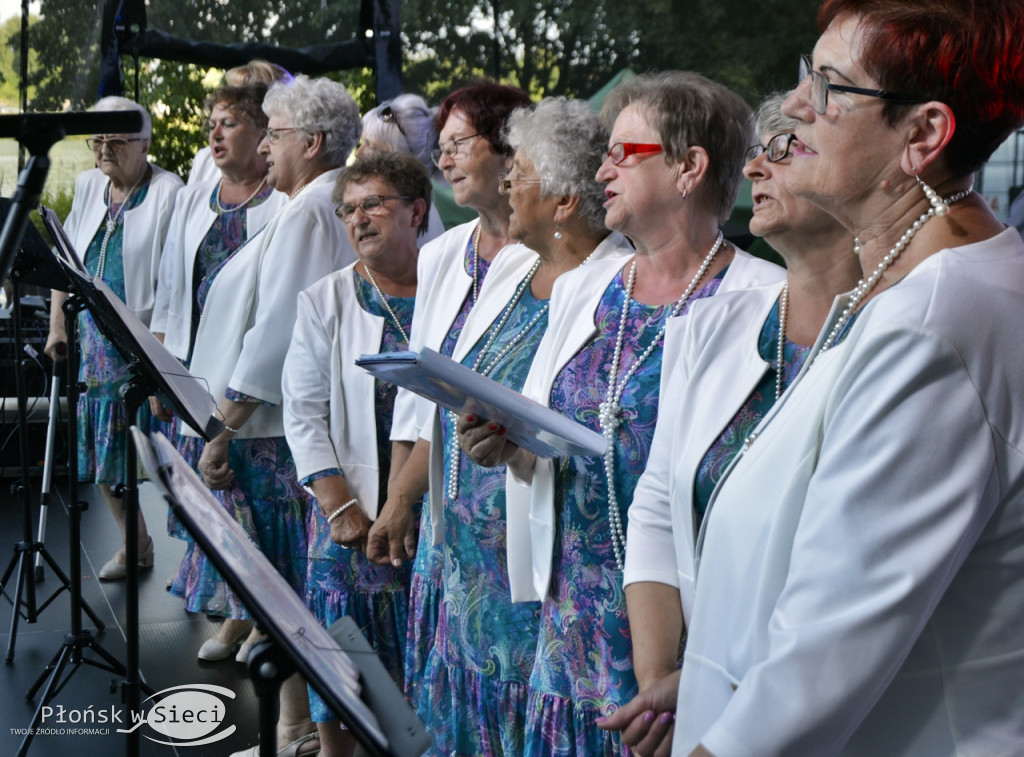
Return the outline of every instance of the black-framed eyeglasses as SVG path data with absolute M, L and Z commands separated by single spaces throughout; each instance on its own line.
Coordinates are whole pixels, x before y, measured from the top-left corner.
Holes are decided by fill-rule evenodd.
M 630 156 L 636 154 L 641 154 L 647 157 L 663 152 L 664 148 L 660 144 L 646 143 L 624 143 L 620 142 L 612 145 L 605 156 L 610 159 L 614 165 L 620 165 Z
M 869 89 L 850 86 L 833 84 L 821 72 L 814 70 L 810 57 L 804 54 L 800 58 L 798 84 L 803 82 L 806 77 L 811 76 L 811 103 L 816 113 L 822 114 L 826 113 L 829 91 L 842 92 L 862 95 L 876 98 L 909 103 L 924 102 L 925 98 L 919 96 L 884 90 Z
M 398 129 L 401 134 L 408 140 L 408 136 L 401 124 L 390 102 L 386 101 L 379 106 L 377 114 L 380 120 L 385 123 L 393 123 Z
M 772 137 L 765 146 L 758 144 L 749 148 L 745 154 L 745 162 L 749 163 L 751 161 L 762 155 L 766 157 L 769 162 L 776 163 L 782 160 L 788 156 L 792 142 L 796 140 L 796 135 L 791 133 L 780 133 Z
M 300 131 L 302 130 L 297 127 L 269 127 L 264 130 L 265 139 L 271 144 L 276 144 L 285 132 Z
M 343 203 L 338 206 L 335 211 L 336 216 L 341 220 L 346 223 L 350 222 L 353 218 L 357 208 L 367 215 L 377 215 L 381 213 L 385 202 L 391 200 L 413 200 L 411 196 L 368 195 L 360 200 L 358 204 L 347 203 Z
M 105 144 L 113 151 L 120 151 L 124 150 L 129 142 L 136 142 L 144 140 L 140 137 L 126 138 L 118 137 L 114 138 L 94 137 L 90 137 L 85 139 L 87 147 L 95 152 L 101 152 Z
M 477 133 L 454 139 L 447 145 L 442 145 L 435 149 L 431 153 L 431 158 L 435 165 L 439 165 L 442 155 L 446 155 L 454 160 L 460 153 L 460 147 L 462 143 L 475 138 L 485 136 L 481 133 Z

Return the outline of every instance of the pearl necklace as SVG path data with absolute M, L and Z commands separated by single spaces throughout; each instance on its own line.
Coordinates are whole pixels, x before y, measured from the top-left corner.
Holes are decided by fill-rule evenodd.
M 614 484 L 614 450 L 617 427 L 622 423 L 620 402 L 625 388 L 630 380 L 662 341 L 670 319 L 679 313 L 706 274 L 717 253 L 723 245 L 724 235 L 719 231 L 716 241 L 687 287 L 664 320 L 658 332 L 648 346 L 617 383 L 616 378 L 619 369 L 630 302 L 635 280 L 637 263 L 633 261 L 628 278 L 608 380 L 608 389 L 605 400 L 599 405 L 599 422 L 602 433 L 608 442 L 603 460 L 608 492 L 610 534 L 617 567 L 621 572 L 624 568 L 625 534 Z
M 289 194 L 289 201 L 291 201 L 297 197 L 309 184 L 309 181 L 303 183 Z
M 226 208 L 221 202 L 221 190 L 223 182 L 223 177 L 218 184 L 215 198 L 216 208 L 219 215 L 234 212 L 246 207 L 262 190 L 266 184 L 267 180 L 267 175 L 265 175 L 253 193 L 241 203 L 232 208 Z
M 851 295 L 849 300 L 817 354 L 821 354 L 833 346 L 859 305 L 872 290 L 884 274 L 924 224 L 937 213 L 934 205 L 915 220 L 886 255 L 867 279 L 861 279 Z M 973 188 L 971 187 L 944 198 L 945 205 L 950 205 L 961 200 L 970 194 Z M 859 241 L 855 241 L 855 248 L 859 250 Z
M 520 283 L 496 324 L 489 329 L 488 339 L 476 357 L 472 370 L 485 376 L 489 375 L 512 350 L 536 325 L 549 309 L 550 301 L 545 304 L 526 325 L 503 346 L 485 368 L 481 368 L 486 355 L 510 318 L 515 307 L 524 295 L 540 265 L 541 261 L 539 257 Z M 458 477 L 461 458 L 461 450 L 457 440 L 453 440 L 450 456 L 449 477 L 447 491 L 449 503 L 457 500 L 459 482 Z M 454 428 L 458 417 L 457 413 L 449 411 L 450 422 Z
M 478 223 L 472 238 L 473 267 L 472 280 L 472 306 L 476 304 L 478 296 L 479 247 L 482 231 L 482 224 Z
M 782 393 L 785 338 L 785 329 L 788 309 L 789 287 L 788 282 L 783 288 L 779 300 L 779 312 L 778 316 L 779 326 L 779 331 L 777 353 L 777 372 L 775 386 L 775 398 L 777 402 Z
M 113 210 L 112 189 L 112 182 L 108 179 L 105 191 L 104 201 L 107 207 L 107 216 L 104 235 L 101 244 L 97 269 L 96 277 L 102 279 L 105 269 L 108 243 L 124 213 L 133 194 L 142 183 L 148 169 L 148 163 L 138 178 L 128 191 L 124 199 L 114 214 Z
M 410 339 L 381 289 L 379 287 L 369 267 L 364 264 L 363 265 L 370 283 L 378 296 L 381 303 L 391 317 L 400 335 L 407 345 Z

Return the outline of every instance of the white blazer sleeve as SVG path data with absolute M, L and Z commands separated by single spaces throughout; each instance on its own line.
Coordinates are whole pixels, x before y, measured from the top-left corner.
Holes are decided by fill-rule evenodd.
M 329 425 L 331 415 L 330 398 L 331 367 L 333 363 L 331 339 L 313 300 L 307 292 L 301 292 L 298 297 L 297 316 L 293 335 L 285 359 L 283 378 L 285 435 L 294 458 L 299 479 L 330 468 L 342 468 L 332 442 Z
M 987 423 L 984 405 L 960 358 L 947 343 L 921 327 L 886 328 L 864 339 L 839 375 L 825 411 L 818 457 L 801 462 L 813 469 L 792 535 L 792 544 L 773 545 L 790 559 L 777 576 L 782 585 L 768 624 L 768 654 L 745 674 L 723 712 L 700 741 L 715 755 L 835 755 L 885 692 L 994 511 L 1000 496 L 992 427 Z M 711 516 L 707 537 L 717 524 Z
M 298 293 L 333 271 L 336 251 L 340 243 L 339 230 L 325 224 L 339 222 L 308 206 L 282 216 L 261 265 L 253 323 L 245 335 L 237 364 L 228 385 L 232 389 L 271 404 L 281 404 L 281 376 L 295 321 Z

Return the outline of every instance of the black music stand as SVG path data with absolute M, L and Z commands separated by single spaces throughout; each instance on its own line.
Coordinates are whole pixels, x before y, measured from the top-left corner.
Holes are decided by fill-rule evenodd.
M 4 590 L 16 570 L 17 576 L 14 597 L 7 597 L 14 607 L 9 642 L 5 660 L 8 665 L 13 661 L 19 621 L 23 617 L 27 623 L 37 622 L 38 615 L 66 589 L 71 590 L 73 607 L 77 591 L 78 601 L 100 631 L 105 627 L 88 605 L 81 602 L 80 579 L 69 579 L 46 550 L 43 542 L 45 518 L 46 492 L 41 496 L 39 538 L 32 539 L 32 496 L 28 485 L 29 473 L 27 438 L 27 395 L 21 358 L 23 350 L 21 303 L 22 285 L 27 284 L 63 290 L 68 286 L 68 276 L 33 225 L 28 224 L 10 272 L 13 285 L 13 320 L 15 335 L 15 376 L 17 392 L 20 472 L 22 477 L 11 489 L 20 497 L 22 505 L 23 529 L 22 541 L 15 544 L 14 554 L 0 579 L 0 592 L 7 596 Z M 38 604 L 34 581 L 41 576 L 43 562 L 48 563 L 61 583 L 44 602 Z M 0 216 L 6 218 L 10 215 L 11 201 L 0 197 Z M 50 425 L 48 429 L 48 445 L 52 442 Z M 77 541 L 72 540 L 72 550 L 78 549 Z M 32 565 L 34 559 L 36 563 L 35 574 Z
M 136 429 L 135 436 L 141 459 L 173 510 L 270 638 L 250 653 L 249 671 L 260 700 L 260 757 L 271 757 L 276 753 L 275 732 L 279 684 L 297 670 L 344 722 L 366 754 L 376 757 L 417 757 L 430 745 L 431 739 L 374 652 L 350 618 L 344 618 L 328 630 L 323 628 L 298 596 L 237 523 L 216 500 L 166 438 L 157 432 L 147 437 Z
M 152 695 L 152 690 L 141 683 L 139 670 L 138 605 L 138 490 L 136 449 L 130 431 L 131 426 L 137 424 L 138 411 L 149 396 L 159 393 L 181 419 L 208 440 L 221 432 L 224 426 L 215 418 L 216 403 L 203 384 L 193 377 L 102 280 L 95 277 L 91 279 L 74 265 L 78 258 L 56 216 L 44 209 L 41 215 L 57 247 L 57 254 L 68 273 L 75 297 L 71 299 L 77 309 L 88 309 L 98 328 L 130 366 L 130 376 L 121 390 L 128 422 L 126 430 L 126 467 L 122 493 L 126 522 L 126 660 L 123 669 L 122 698 L 129 712 L 139 712 L 142 688 Z M 41 721 L 42 709 L 63 687 L 62 668 L 69 662 L 66 644 L 29 691 L 28 698 L 32 698 L 47 677 L 48 682 L 19 755 L 27 750 L 32 731 Z M 136 757 L 139 752 L 139 733 L 133 730 L 127 734 L 127 756 Z M 72 319 L 69 314 L 69 339 Z

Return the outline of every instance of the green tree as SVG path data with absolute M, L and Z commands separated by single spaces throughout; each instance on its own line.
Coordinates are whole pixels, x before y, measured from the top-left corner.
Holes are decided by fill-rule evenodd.
M 30 80 L 36 87 L 35 96 L 29 104 L 30 111 L 83 110 L 96 101 L 99 87 L 99 48 L 101 17 L 101 2 L 84 9 L 81 0 L 44 0 L 41 4 L 41 19 L 31 28 L 30 44 L 37 54 L 37 60 L 46 62 L 43 66 L 30 67 Z
M 403 37 L 407 88 L 435 99 L 462 81 L 475 76 L 496 76 L 522 87 L 537 97 L 554 94 L 585 97 L 595 92 L 618 71 L 628 66 L 636 71 L 683 68 L 699 71 L 735 89 L 752 103 L 771 90 L 794 86 L 797 55 L 811 48 L 817 35 L 813 16 L 820 0 L 764 0 L 752 14 L 748 0 L 638 0 L 627 5 L 601 0 L 586 3 L 569 0 L 541 3 L 518 0 L 411 0 L 403 5 Z
M 3 106 L 17 108 L 20 102 L 21 34 L 21 18 L 19 14 L 0 23 L 0 39 L 3 43 L 0 47 L 0 102 Z M 29 45 L 29 71 L 36 67 L 38 59 L 38 52 Z M 39 18 L 35 16 L 29 16 L 29 33 L 31 37 Z M 28 96 L 30 100 L 34 98 L 36 87 L 29 85 Z

